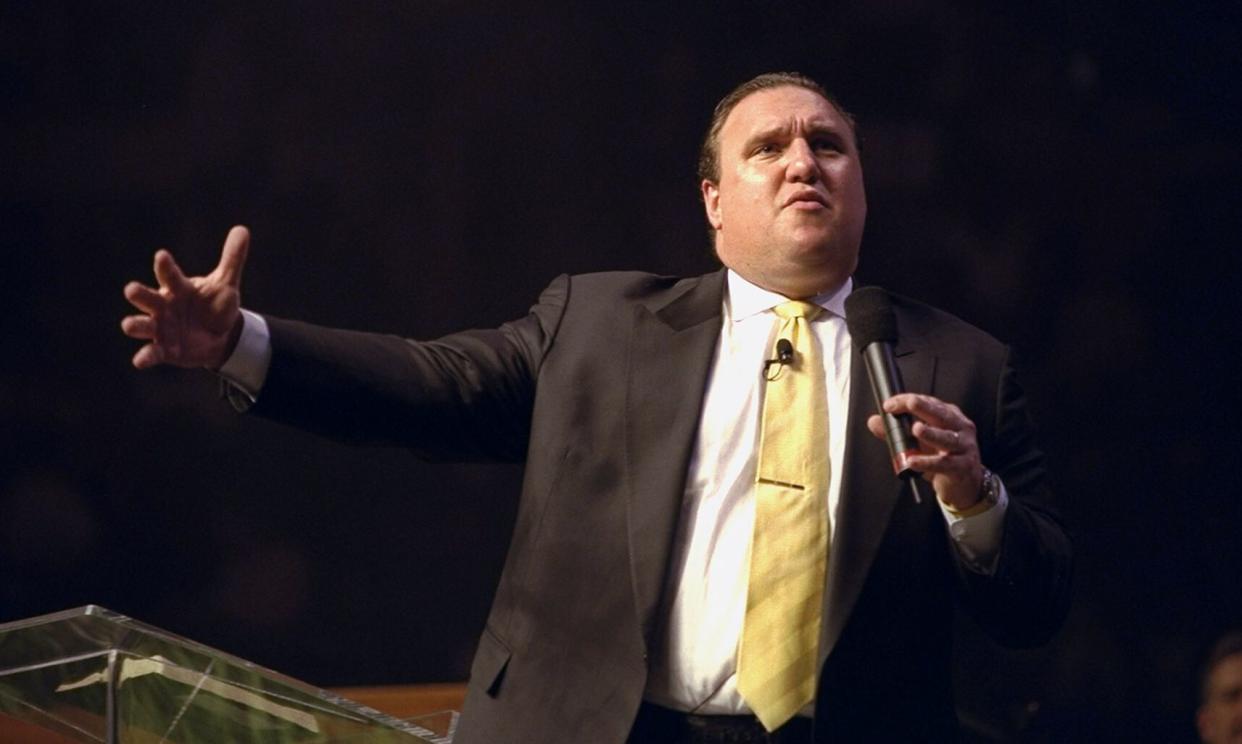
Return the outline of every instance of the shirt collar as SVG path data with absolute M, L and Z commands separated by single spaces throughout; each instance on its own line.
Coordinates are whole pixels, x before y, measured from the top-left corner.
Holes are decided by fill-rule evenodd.
M 728 314 L 731 321 L 737 322 L 759 313 L 767 311 L 789 300 L 780 294 L 762 288 L 746 280 L 731 269 L 727 272 L 727 300 Z M 809 301 L 840 317 L 845 318 L 844 304 L 853 287 L 853 281 L 851 276 L 838 288 L 813 296 Z

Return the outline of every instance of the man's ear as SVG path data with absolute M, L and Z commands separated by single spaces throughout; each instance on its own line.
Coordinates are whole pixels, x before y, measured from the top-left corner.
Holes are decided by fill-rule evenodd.
M 722 220 L 720 212 L 720 203 L 719 190 L 716 184 L 704 178 L 700 186 L 707 220 L 712 227 L 716 230 L 720 230 L 722 225 Z

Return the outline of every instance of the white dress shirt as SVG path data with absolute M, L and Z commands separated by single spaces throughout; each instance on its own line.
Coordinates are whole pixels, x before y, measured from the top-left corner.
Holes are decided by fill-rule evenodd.
M 693 449 L 666 588 L 664 645 L 653 657 L 644 698 L 665 707 L 703 714 L 736 714 L 749 712 L 736 687 L 736 657 L 746 605 L 750 538 L 754 520 L 754 488 L 763 392 L 763 363 L 771 354 L 779 321 L 772 309 L 788 299 L 758 287 L 729 271 L 719 341 L 707 384 L 696 442 Z M 845 320 L 844 301 L 854 286 L 849 279 L 841 288 L 810 300 L 825 309 L 810 325 L 821 350 L 828 398 L 830 478 L 827 509 L 835 532 L 848 413 L 851 343 Z M 1001 503 L 977 516 L 961 518 L 944 511 L 950 533 L 961 556 L 976 570 L 990 572 L 999 548 L 1001 523 L 1008 497 L 1002 493 Z
M 271 353 L 270 333 L 266 321 L 262 316 L 247 310 L 243 309 L 243 328 L 236 347 L 218 373 L 246 395 L 253 402 L 257 397 L 264 384 L 270 363 Z

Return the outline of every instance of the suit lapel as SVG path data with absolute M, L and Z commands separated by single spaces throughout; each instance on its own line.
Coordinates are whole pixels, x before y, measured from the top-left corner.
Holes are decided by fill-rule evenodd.
M 857 600 L 898 498 L 909 498 L 909 487 L 894 477 L 886 443 L 871 434 L 866 425 L 867 418 L 877 411 L 865 364 L 858 348 L 851 350 L 850 392 L 846 442 L 836 527 L 830 553 L 819 654 L 821 666 L 839 638 Z M 900 337 L 895 353 L 906 391 L 932 393 L 936 356 L 913 341 Z M 924 501 L 933 497 L 930 488 L 923 488 Z
M 676 285 L 673 299 L 635 307 L 630 346 L 625 423 L 629 545 L 632 586 L 644 638 L 650 643 L 681 506 L 690 455 L 693 447 L 714 348 L 719 337 L 725 274 L 724 270 Z
M 628 534 L 632 588 L 644 638 L 650 646 L 682 501 L 689 458 L 692 451 L 714 348 L 719 336 L 725 274 L 724 270 L 677 285 L 672 299 L 635 306 L 629 348 L 625 416 Z M 842 487 L 827 576 L 826 605 L 820 640 L 821 664 L 836 643 L 857 600 L 898 498 L 910 498 L 908 487 L 894 477 L 886 445 L 867 431 L 866 420 L 876 409 L 860 350 L 853 348 L 846 447 L 842 465 Z M 936 356 L 916 339 L 901 337 L 894 352 L 907 390 L 934 394 Z M 928 487 L 923 489 L 924 500 L 935 498 Z

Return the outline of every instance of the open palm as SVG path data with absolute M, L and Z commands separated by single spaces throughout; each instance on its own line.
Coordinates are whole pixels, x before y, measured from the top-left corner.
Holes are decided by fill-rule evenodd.
M 158 250 L 154 259 L 154 271 L 159 287 L 154 288 L 135 281 L 125 285 L 124 295 L 142 314 L 126 316 L 122 321 L 122 331 L 128 336 L 147 341 L 132 358 L 134 366 L 141 369 L 163 364 L 185 367 L 219 368 L 231 353 L 241 329 L 240 282 L 249 244 L 249 231 L 238 225 L 228 233 L 217 267 L 207 276 L 186 277 L 169 251 Z

